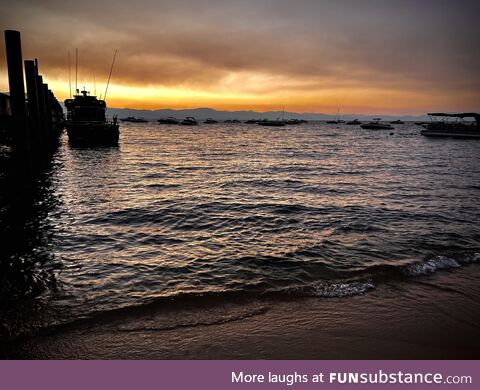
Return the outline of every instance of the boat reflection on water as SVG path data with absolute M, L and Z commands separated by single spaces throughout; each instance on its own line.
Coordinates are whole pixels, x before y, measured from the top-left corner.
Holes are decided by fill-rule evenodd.
M 0 178 L 0 233 L 2 240 L 0 256 L 0 341 L 3 335 L 9 337 L 24 327 L 21 319 L 30 320 L 31 305 L 42 304 L 37 300 L 29 300 L 47 290 L 55 291 L 57 287 L 55 272 L 60 266 L 60 262 L 56 261 L 52 251 L 53 242 L 53 228 L 52 217 L 58 213 L 58 208 L 61 201 L 55 194 L 54 176 L 60 167 L 47 160 L 35 161 L 36 165 L 27 164 L 23 165 L 15 164 L 0 156 L 2 167 Z M 35 310 L 36 316 L 39 310 Z

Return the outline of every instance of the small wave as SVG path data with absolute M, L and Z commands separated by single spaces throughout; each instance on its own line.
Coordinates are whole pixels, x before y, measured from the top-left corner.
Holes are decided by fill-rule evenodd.
M 177 188 L 182 187 L 178 184 L 150 184 L 146 185 L 147 188 L 156 189 L 166 189 Z
M 411 264 L 401 268 L 402 273 L 408 276 L 416 276 L 427 275 L 435 272 L 438 270 L 442 270 L 461 267 L 460 263 L 456 260 L 445 256 L 437 256 L 424 262 Z
M 321 297 L 330 298 L 338 298 L 356 295 L 360 295 L 366 292 L 375 288 L 375 286 L 372 282 L 368 281 L 369 282 L 360 282 L 338 283 L 333 283 L 312 287 L 313 295 Z
M 351 224 L 346 224 L 338 227 L 333 231 L 332 235 L 340 235 L 345 233 L 366 232 L 377 232 L 385 230 L 377 226 L 360 223 L 349 223 Z
M 367 281 L 355 281 L 333 282 L 322 282 L 308 286 L 289 288 L 286 292 L 299 296 L 319 297 L 326 298 L 340 298 L 357 295 L 361 295 L 376 287 L 371 280 Z
M 460 262 L 468 264 L 471 263 L 476 263 L 480 262 L 480 253 L 475 253 L 467 255 L 462 259 L 462 261 Z

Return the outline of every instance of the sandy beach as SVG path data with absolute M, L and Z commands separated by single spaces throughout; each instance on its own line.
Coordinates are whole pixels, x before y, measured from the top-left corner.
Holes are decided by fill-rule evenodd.
M 479 329 L 480 305 L 478 301 L 480 268 L 476 264 L 459 269 L 439 272 L 434 275 L 421 277 L 398 283 L 386 283 L 363 295 L 345 298 L 317 298 L 295 299 L 282 302 L 258 299 L 235 303 L 210 305 L 210 307 L 175 309 L 159 312 L 151 309 L 147 312 L 90 321 L 71 326 L 53 334 L 26 339 L 5 345 L 0 354 L 1 358 L 30 359 L 479 359 L 480 341 Z M 462 285 L 455 283 L 462 279 Z

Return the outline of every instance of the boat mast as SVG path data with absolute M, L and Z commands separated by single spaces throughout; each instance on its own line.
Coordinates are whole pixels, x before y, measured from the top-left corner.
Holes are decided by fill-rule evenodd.
M 72 98 L 72 89 L 71 76 L 71 72 L 70 55 L 70 51 L 68 51 L 68 63 L 69 79 L 69 88 L 70 98 Z
M 78 76 L 78 48 L 76 48 L 76 66 L 75 73 L 76 71 L 75 78 L 75 90 L 78 95 L 78 88 L 77 84 Z
M 110 81 L 113 68 L 116 57 L 117 51 L 116 49 L 115 51 L 112 62 L 110 70 L 108 79 L 104 96 L 104 100 L 106 100 L 108 89 Z

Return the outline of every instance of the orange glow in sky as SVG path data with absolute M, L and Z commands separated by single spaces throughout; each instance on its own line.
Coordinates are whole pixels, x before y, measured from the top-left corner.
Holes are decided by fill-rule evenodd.
M 60 101 L 69 96 L 68 55 L 70 51 L 72 78 L 74 82 L 74 52 L 79 49 L 78 87 L 94 92 L 93 77 L 96 81 L 97 95 L 103 94 L 114 49 L 118 52 L 107 99 L 108 107 L 146 109 L 207 107 L 222 110 L 280 110 L 284 107 L 289 111 L 335 114 L 340 107 L 343 114 L 424 114 L 428 111 L 478 111 L 480 99 L 479 53 L 476 39 L 480 33 L 474 2 L 468 2 L 457 8 L 454 3 L 429 0 L 414 3 L 407 1 L 346 1 L 324 2 L 304 0 L 273 5 L 268 1 L 174 1 L 167 0 L 147 1 L 132 15 L 131 5 L 125 0 L 75 3 L 53 1 L 50 8 L 39 2 L 26 0 L 12 4 L 0 16 L 2 26 L 22 31 L 24 58 L 38 58 L 41 73 Z M 0 47 L 0 91 L 8 91 L 4 47 Z

